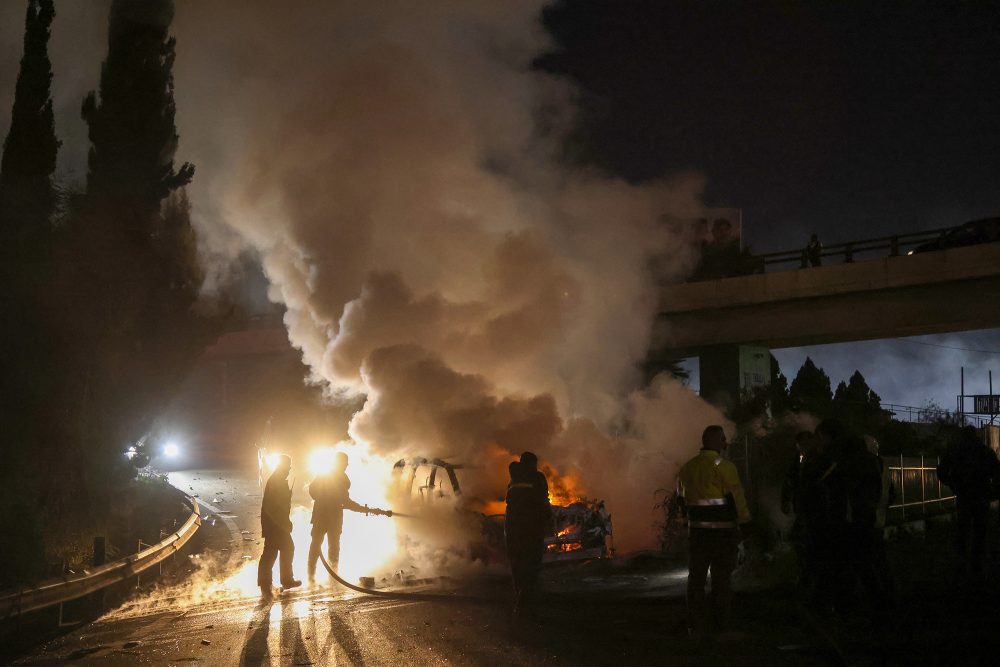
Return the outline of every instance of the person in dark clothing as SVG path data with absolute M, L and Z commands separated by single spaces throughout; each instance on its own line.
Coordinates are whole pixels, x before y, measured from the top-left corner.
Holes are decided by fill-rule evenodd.
M 837 511 L 836 522 L 841 526 L 840 573 L 839 609 L 843 610 L 847 605 L 858 581 L 862 584 L 872 609 L 881 610 L 892 607 L 894 586 L 884 554 L 883 532 L 877 525 L 877 515 L 882 493 L 882 474 L 878 458 L 870 453 L 863 439 L 849 434 L 839 421 L 828 419 L 820 423 L 817 432 L 826 443 L 842 485 L 841 499 Z
M 318 477 L 309 485 L 309 493 L 314 501 L 312 516 L 311 542 L 307 562 L 307 577 L 310 582 L 314 582 L 317 563 L 324 538 L 327 542 L 328 561 L 335 570 L 339 561 L 340 549 L 340 541 L 343 525 L 343 513 L 345 509 L 357 512 L 368 513 L 368 508 L 352 500 L 349 495 L 351 483 L 346 473 L 349 461 L 346 453 L 338 452 L 333 470 L 329 473 Z
M 551 509 L 548 497 L 548 487 L 546 477 L 537 468 L 538 458 L 531 452 L 524 452 L 518 461 L 509 464 L 510 480 L 506 496 L 505 529 L 505 541 L 515 595 L 515 613 L 522 614 L 528 610 L 533 601 L 541 568 L 542 557 L 544 552 L 544 538 L 549 530 L 551 519 Z
M 817 234 L 813 233 L 804 251 L 805 258 L 809 266 L 813 267 L 817 267 L 821 266 L 822 260 L 822 252 L 823 248 L 822 244 L 819 240 Z
M 803 469 L 806 461 L 814 452 L 818 442 L 815 434 L 809 431 L 803 431 L 796 434 L 795 441 L 798 456 L 789 467 L 782 485 L 782 508 L 783 514 L 794 516 L 789 538 L 797 557 L 799 568 L 799 584 L 804 589 L 809 590 L 813 588 L 814 565 L 810 560 L 812 555 L 810 547 L 806 513 L 804 510 L 805 498 L 807 490 L 804 482 Z
M 994 486 L 1000 477 L 1000 465 L 994 452 L 986 446 L 973 427 L 967 426 L 962 429 L 959 440 L 949 447 L 938 466 L 938 480 L 953 490 L 956 495 L 957 520 L 958 526 L 956 549 L 960 559 L 960 568 L 963 573 L 981 574 L 983 570 L 984 551 L 990 502 Z
M 797 530 L 801 536 L 801 550 L 803 554 L 805 574 L 803 580 L 815 605 L 825 611 L 837 606 L 842 593 L 845 563 L 843 544 L 845 533 L 846 500 L 841 472 L 830 455 L 827 440 L 819 435 L 805 432 L 797 435 L 797 444 L 802 456 L 794 498 Z
M 834 455 L 843 469 L 848 502 L 847 531 L 847 553 L 852 575 L 864 588 L 873 609 L 881 610 L 893 607 L 894 587 L 885 556 L 883 530 L 877 526 L 878 509 L 882 493 L 882 472 L 879 458 L 870 453 L 862 438 L 855 436 L 846 436 L 837 443 L 837 450 Z
M 287 480 L 291 467 L 291 459 L 287 456 L 281 456 L 277 465 L 266 483 L 261 508 L 261 534 L 264 540 L 264 549 L 259 561 L 257 582 L 265 599 L 273 597 L 272 582 L 273 566 L 280 553 L 280 578 L 281 586 L 286 589 L 300 586 L 302 582 L 294 578 L 292 568 L 294 545 L 291 534 L 292 524 L 290 520 L 291 492 Z

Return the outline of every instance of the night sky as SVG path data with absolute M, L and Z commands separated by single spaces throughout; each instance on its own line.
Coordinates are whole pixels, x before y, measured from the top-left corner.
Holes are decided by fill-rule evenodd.
M 990 2 L 691 2 L 576 0 L 556 3 L 546 14 L 546 24 L 561 46 L 538 61 L 542 69 L 570 76 L 581 87 L 581 125 L 569 149 L 570 157 L 638 181 L 681 170 L 697 170 L 707 175 L 706 203 L 743 208 L 744 241 L 759 253 L 800 247 L 814 231 L 827 243 L 949 226 L 1000 212 L 1000 3 Z M 987 392 L 987 369 L 1000 370 L 1000 330 L 774 351 L 786 374 L 793 375 L 808 353 L 838 382 L 859 368 L 886 401 L 920 406 L 930 399 L 951 409 L 958 391 L 960 366 L 967 366 L 968 391 Z
M 557 2 L 544 13 L 544 24 L 557 41 L 554 50 L 540 56 L 536 66 L 572 79 L 578 85 L 581 114 L 565 157 L 638 182 L 679 171 L 698 171 L 706 176 L 706 204 L 742 208 L 745 240 L 758 253 L 800 247 L 814 230 L 827 243 L 956 224 L 1000 211 L 1000 2 L 665 2 L 661 0 L 575 0 Z M 835 383 L 859 368 L 886 401 L 919 405 L 930 399 L 951 408 L 962 364 L 984 392 L 988 368 L 1000 371 L 1000 329 L 991 331 L 776 351 L 786 374 L 793 375 L 807 353 L 828 370 Z M 78 109 L 83 93 L 96 85 L 105 42 L 106 0 L 89 3 L 58 3 L 52 43 L 57 130 L 62 141 L 59 178 L 68 182 L 81 178 L 87 139 Z M 7 0 L 0 5 L 0 135 L 6 135 L 23 29 L 23 3 Z M 183 83 L 178 81 L 177 106 L 186 104 Z M 178 51 L 183 54 L 185 35 L 178 35 Z

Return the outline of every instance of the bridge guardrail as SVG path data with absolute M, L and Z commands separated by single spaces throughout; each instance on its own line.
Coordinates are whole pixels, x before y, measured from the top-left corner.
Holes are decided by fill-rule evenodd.
M 874 251 L 888 251 L 887 256 L 898 256 L 904 248 L 915 246 L 938 239 L 943 232 L 953 229 L 953 226 L 919 232 L 902 234 L 824 246 L 820 254 L 821 258 L 825 258 L 842 256 L 846 264 L 854 261 L 854 255 Z M 753 257 L 766 268 L 768 265 L 798 263 L 801 268 L 809 267 L 807 252 L 805 248 L 793 250 L 767 253 Z
M 69 602 L 136 576 L 175 553 L 188 542 L 201 525 L 201 515 L 197 501 L 184 495 L 192 509 L 192 513 L 180 528 L 156 544 L 129 556 L 110 563 L 88 569 L 79 574 L 53 578 L 32 587 L 26 587 L 10 592 L 0 592 L 0 619 L 7 619 L 18 615 Z

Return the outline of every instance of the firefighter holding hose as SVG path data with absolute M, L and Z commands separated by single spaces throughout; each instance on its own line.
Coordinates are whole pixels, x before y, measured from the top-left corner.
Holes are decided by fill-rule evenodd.
M 336 571 L 339 560 L 341 535 L 343 526 L 343 513 L 345 509 L 360 513 L 393 516 L 392 510 L 375 509 L 358 503 L 351 499 L 349 494 L 351 482 L 346 473 L 349 461 L 347 454 L 338 451 L 332 472 L 318 476 L 309 486 L 309 493 L 314 501 L 312 516 L 311 542 L 307 562 L 307 576 L 310 583 L 314 583 L 316 568 L 324 539 L 327 541 L 327 555 L 330 566 Z
M 751 518 L 736 467 L 721 456 L 728 444 L 722 426 L 712 424 L 703 431 L 701 452 L 685 464 L 678 474 L 678 499 L 686 516 L 689 529 L 689 572 L 687 588 L 687 599 L 689 618 L 689 632 L 692 638 L 701 638 L 710 631 L 713 617 L 718 630 L 725 632 L 728 623 L 732 596 L 731 576 L 736 564 L 741 532 L 745 535 Z M 707 602 L 705 592 L 706 579 L 710 569 L 712 577 L 711 607 Z

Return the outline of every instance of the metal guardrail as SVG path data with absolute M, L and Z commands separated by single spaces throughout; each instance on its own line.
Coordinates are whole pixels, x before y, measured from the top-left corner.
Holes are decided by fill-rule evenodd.
M 122 559 L 86 570 L 79 574 L 53 578 L 33 587 L 23 587 L 17 591 L 0 593 L 0 620 L 71 601 L 136 576 L 161 562 L 184 546 L 201 525 L 201 515 L 197 501 L 185 495 L 192 508 L 192 513 L 179 529 L 156 544 Z
M 843 257 L 843 263 L 852 263 L 856 254 L 880 251 L 886 251 L 885 256 L 898 256 L 904 248 L 915 246 L 938 239 L 942 233 L 953 229 L 953 226 L 925 231 L 889 236 L 824 246 L 820 254 L 821 258 Z M 801 268 L 807 268 L 810 262 L 805 247 L 793 250 L 776 252 L 757 255 L 753 258 L 764 266 L 779 264 L 798 263 Z
M 924 407 L 900 405 L 887 403 L 882 403 L 879 407 L 892 413 L 893 418 L 899 421 L 918 424 L 929 424 L 939 420 L 950 421 L 979 428 L 991 423 L 991 417 L 987 415 L 977 415 L 952 412 L 942 408 L 924 406 Z

